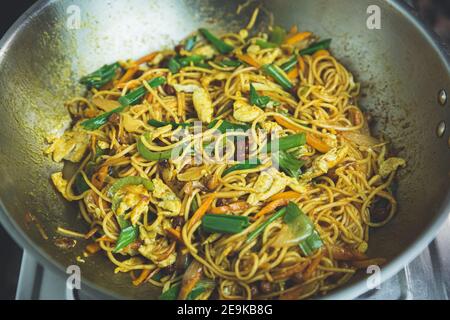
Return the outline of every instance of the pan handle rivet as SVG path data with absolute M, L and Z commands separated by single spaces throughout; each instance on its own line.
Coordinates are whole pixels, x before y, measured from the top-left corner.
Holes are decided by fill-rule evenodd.
M 438 101 L 441 106 L 443 106 L 447 103 L 447 99 L 448 99 L 447 93 L 445 89 L 441 89 L 438 93 Z
M 442 121 L 438 124 L 437 128 L 436 133 L 439 138 L 443 136 L 446 130 L 446 123 L 443 121 Z

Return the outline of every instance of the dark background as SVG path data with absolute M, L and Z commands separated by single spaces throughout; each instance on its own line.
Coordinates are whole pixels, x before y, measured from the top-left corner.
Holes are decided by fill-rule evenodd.
M 22 253 L 20 249 L 3 229 L 0 225 L 0 299 L 14 299 L 19 272 Z M 450 0 L 412 0 L 411 2 L 419 11 L 420 16 L 431 26 L 440 37 L 448 43 L 450 43 Z M 0 11 L 0 36 L 2 36 L 23 12 L 35 2 L 31 0 L 14 0 L 7 3 L 2 3 L 3 7 Z

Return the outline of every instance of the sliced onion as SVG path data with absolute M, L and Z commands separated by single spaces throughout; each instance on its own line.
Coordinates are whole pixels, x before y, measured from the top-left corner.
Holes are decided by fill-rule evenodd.
M 194 259 L 186 270 L 183 277 L 180 291 L 178 297 L 179 300 L 185 300 L 189 294 L 195 286 L 200 279 L 202 275 L 203 271 L 203 267 L 201 263 Z
M 92 100 L 92 101 L 94 105 L 103 110 L 107 112 L 108 112 L 120 106 L 120 104 L 118 101 L 100 98 L 101 97 L 97 97 Z
M 352 132 L 343 132 L 342 134 L 347 140 L 351 141 L 360 146 L 366 147 L 370 147 L 376 145 L 380 143 L 377 139 L 368 135 Z

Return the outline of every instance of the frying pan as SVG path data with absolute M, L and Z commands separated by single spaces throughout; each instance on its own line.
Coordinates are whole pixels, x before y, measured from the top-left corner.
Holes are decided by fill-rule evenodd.
M 60 133 L 69 125 L 70 119 L 63 102 L 84 91 L 77 81 L 80 77 L 106 63 L 130 57 L 135 58 L 155 50 L 172 46 L 201 25 L 216 31 L 236 30 L 245 26 L 256 2 L 236 15 L 236 6 L 243 1 L 224 1 L 168 0 L 164 1 L 134 0 L 111 1 L 101 0 L 48 0 L 37 2 L 15 23 L 1 41 L 0 64 L 0 221 L 14 239 L 46 267 L 64 273 L 68 265 L 77 264 L 81 267 L 82 290 L 98 298 L 156 298 L 160 290 L 149 285 L 133 287 L 127 274 L 113 274 L 113 265 L 101 254 L 90 257 L 83 263 L 76 262 L 76 257 L 81 255 L 86 243 L 80 239 L 73 250 L 64 250 L 54 245 L 57 225 L 85 232 L 87 228 L 78 213 L 76 205 L 65 202 L 50 183 L 49 175 L 63 167 L 43 155 L 47 135 Z M 437 39 L 422 25 L 408 6 L 402 2 L 377 0 L 303 1 L 272 0 L 259 2 L 267 11 L 273 13 L 276 23 L 285 27 L 297 24 L 300 30 L 310 30 L 324 38 L 333 37 L 332 50 L 339 60 L 351 70 L 362 85 L 361 107 L 372 114 L 376 120 L 375 132 L 384 135 L 407 161 L 407 167 L 400 172 L 397 193 L 399 209 L 394 219 L 385 227 L 371 231 L 369 256 L 384 256 L 389 262 L 381 269 L 381 280 L 387 280 L 422 251 L 434 237 L 450 210 L 450 161 L 449 134 L 444 125 L 450 126 L 450 105 L 437 97 L 441 89 L 450 90 L 450 69 L 448 56 Z M 366 280 L 369 275 L 361 271 L 344 287 L 330 293 L 326 298 L 345 299 L 354 298 L 368 290 Z M 34 225 L 27 223 L 26 212 L 32 212 L 50 239 L 44 240 Z M 379 10 L 380 28 L 367 28 L 368 10 Z M 264 11 L 258 19 L 255 29 L 263 29 L 270 21 Z

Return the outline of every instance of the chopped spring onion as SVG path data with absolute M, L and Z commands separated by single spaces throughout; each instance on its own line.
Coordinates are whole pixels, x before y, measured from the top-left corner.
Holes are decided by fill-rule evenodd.
M 251 160 L 247 160 L 241 163 L 235 165 L 225 170 L 224 171 L 222 175 L 223 176 L 225 176 L 232 172 L 236 171 L 253 169 L 258 167 L 261 163 L 259 159 L 253 160 L 255 159 Z
M 223 59 L 220 63 L 219 61 L 219 65 L 225 67 L 239 67 L 243 63 L 237 60 L 227 59 Z
M 223 214 L 206 214 L 202 219 L 202 227 L 204 231 L 211 233 L 217 233 L 234 234 L 239 233 L 249 226 L 249 218 L 246 216 L 238 216 Z
M 181 151 L 180 147 L 176 149 L 177 150 L 172 149 L 160 152 L 158 152 L 152 151 L 147 148 L 142 141 L 142 137 L 140 137 L 137 142 L 137 149 L 139 154 L 145 159 L 149 161 L 157 161 L 167 159 L 171 159 L 173 154 L 174 156 L 178 155 Z M 148 132 L 143 135 L 143 136 L 146 140 L 150 140 L 150 133 Z
M 115 113 L 119 113 L 123 111 L 127 106 L 136 104 L 145 94 L 146 90 L 147 89 L 143 86 L 140 87 L 124 96 L 120 97 L 117 101 L 122 105 L 108 112 L 103 113 L 96 117 L 83 121 L 81 124 L 85 129 L 90 131 L 95 130 L 106 124 L 110 116 Z M 148 81 L 149 87 L 155 88 L 165 83 L 165 77 L 158 77 Z
M 178 73 L 181 68 L 181 66 L 177 59 L 173 57 L 169 60 L 168 65 L 168 69 L 169 69 L 171 73 L 176 74 L 174 73 Z
M 208 30 L 204 28 L 200 28 L 199 31 L 206 39 L 209 42 L 222 54 L 227 54 L 234 50 L 234 47 L 228 44 L 214 35 Z
M 309 47 L 300 51 L 300 55 L 310 55 L 320 50 L 324 50 L 329 49 L 332 39 L 327 39 L 313 44 Z
M 271 77 L 280 85 L 286 90 L 290 90 L 293 88 L 293 84 L 290 81 L 285 74 L 283 70 L 281 70 L 278 66 L 271 64 L 266 64 L 262 66 L 263 71 L 268 75 Z
M 294 55 L 292 57 L 288 59 L 285 63 L 283 63 L 280 67 L 284 72 L 288 72 L 294 68 L 296 66 L 297 62 L 297 57 L 298 56 Z
M 215 286 L 215 282 L 210 280 L 200 280 L 188 295 L 186 300 L 194 300 L 203 293 L 214 288 Z M 159 300 L 176 300 L 178 297 L 179 292 L 181 288 L 181 282 L 180 282 L 173 285 L 159 296 Z
M 170 125 L 175 129 L 179 127 L 180 127 L 184 128 L 193 126 L 193 123 L 178 123 L 171 121 L 160 121 L 152 119 L 148 121 L 148 124 L 154 127 L 158 128 Z
M 258 94 L 252 83 L 250 83 L 250 103 L 259 107 L 264 107 L 271 101 L 270 97 L 266 96 L 262 96 Z
M 292 154 L 285 151 L 280 151 L 275 154 L 274 155 L 274 162 L 278 164 L 279 168 L 289 176 L 296 178 L 300 177 L 299 176 L 302 172 L 301 168 L 304 166 L 305 162 L 296 158 Z
M 271 42 L 266 41 L 258 39 L 257 39 L 255 43 L 257 45 L 262 49 L 273 48 L 279 47 L 278 46 L 278 44 Z
M 287 31 L 283 28 L 279 26 L 274 26 L 269 34 L 269 41 L 278 45 L 281 45 L 284 41 L 287 34 Z
M 282 208 L 274 214 L 268 219 L 264 222 L 256 229 L 252 232 L 250 233 L 246 241 L 246 242 L 250 242 L 260 235 L 264 230 L 267 226 L 279 218 L 283 216 L 286 212 L 286 208 Z
M 136 226 L 132 226 L 128 221 L 121 218 L 118 221 L 121 228 L 121 231 L 115 247 L 113 251 L 114 253 L 118 252 L 130 244 L 134 242 L 138 238 L 139 232 L 138 227 Z
M 323 241 L 321 240 L 320 236 L 316 230 L 314 230 L 313 233 L 304 240 L 299 243 L 299 246 L 302 252 L 305 256 L 309 256 L 313 254 L 316 250 L 320 249 L 323 245 Z
M 222 133 L 226 133 L 228 131 L 235 131 L 239 130 L 246 131 L 250 129 L 252 127 L 248 126 L 250 125 L 233 123 L 225 120 L 222 120 L 222 121 L 221 125 L 216 129 Z M 210 129 L 216 126 L 216 125 L 219 120 L 213 120 L 208 126 L 207 128 Z
M 94 88 L 98 89 L 100 88 L 112 80 L 116 74 L 116 71 L 120 68 L 120 64 L 116 62 L 112 64 L 103 66 L 97 70 L 90 74 L 85 76 L 80 79 L 80 83 L 84 85 L 89 89 Z
M 184 48 L 186 51 L 190 51 L 194 48 L 196 43 L 197 43 L 197 35 L 190 36 L 192 37 L 187 38 L 185 43 Z
M 286 207 L 287 211 L 284 217 L 284 221 L 288 227 L 288 232 L 285 232 L 283 238 L 284 242 L 297 243 L 302 251 L 306 255 L 310 255 L 316 250 L 322 247 L 323 243 L 319 235 L 315 229 L 313 222 L 310 219 L 295 203 L 289 202 L 288 206 Z
M 121 178 L 114 182 L 108 190 L 108 196 L 111 197 L 115 195 L 120 189 L 128 185 L 143 185 L 147 190 L 152 191 L 154 187 L 152 182 L 148 179 L 137 176 L 130 176 L 122 178 Z
M 273 145 L 272 147 L 273 142 L 269 142 L 267 145 L 267 152 L 272 152 L 288 150 L 294 148 L 299 147 L 305 144 L 306 142 L 306 137 L 305 133 L 298 133 L 300 134 L 295 134 L 279 138 L 278 141 L 278 146 L 277 150 L 273 150 Z
M 133 105 L 139 102 L 142 97 L 144 96 L 147 91 L 147 89 L 143 86 L 140 87 L 123 96 L 118 99 L 122 106 L 126 106 Z M 155 88 L 159 86 L 164 84 L 167 80 L 163 77 L 157 77 L 153 79 L 152 79 L 147 82 L 148 84 L 151 88 Z

